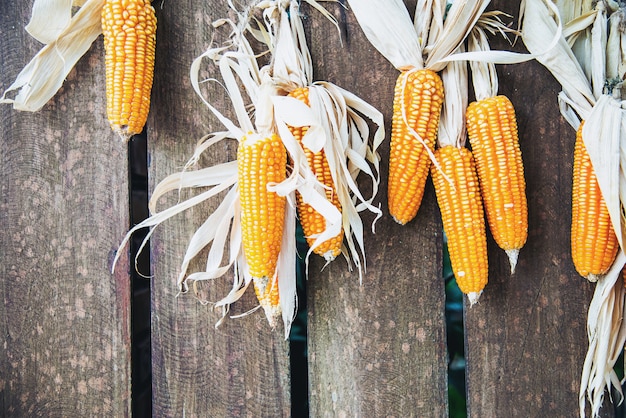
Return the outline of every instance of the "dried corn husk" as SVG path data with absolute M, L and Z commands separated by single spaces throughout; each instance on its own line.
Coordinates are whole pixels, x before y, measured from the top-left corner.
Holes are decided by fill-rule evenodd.
M 466 125 L 466 111 L 468 104 L 468 63 L 464 61 L 454 61 L 445 67 L 441 74 L 444 87 L 444 94 L 445 100 L 443 104 L 442 111 L 439 123 L 439 128 L 437 142 L 438 146 L 442 147 L 450 145 L 460 148 L 465 146 L 467 138 Z M 458 51 L 462 52 L 464 48 L 461 44 Z
M 24 69 L 19 74 L 14 82 L 4 93 L 0 99 L 0 103 L 12 104 L 15 109 L 29 111 L 38 111 L 55 95 L 62 85 L 65 79 L 76 63 L 84 54 L 101 32 L 101 11 L 104 0 L 89 0 L 72 16 L 72 0 L 36 0 L 33 6 L 31 19 L 26 28 L 33 37 L 45 45 Z

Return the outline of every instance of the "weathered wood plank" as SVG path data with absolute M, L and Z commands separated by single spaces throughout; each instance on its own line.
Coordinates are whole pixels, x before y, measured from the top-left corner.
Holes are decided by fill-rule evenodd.
M 154 416 L 200 416 L 223 417 L 230 416 L 267 417 L 290 416 L 288 343 L 280 330 L 270 330 L 261 310 L 243 318 L 228 320 L 217 330 L 213 327 L 220 316 L 219 312 L 199 303 L 192 293 L 177 296 L 176 280 L 187 243 L 193 232 L 218 204 L 217 200 L 189 211 L 159 227 L 152 239 L 153 280 L 152 284 L 153 402 Z M 196 95 L 188 82 L 191 62 L 209 46 L 214 33 L 210 25 L 214 20 L 228 15 L 225 2 L 212 1 L 201 3 L 188 0 L 156 7 L 159 21 L 152 117 L 149 121 L 150 189 L 164 177 L 178 171 L 191 155 L 196 141 L 207 133 L 223 129 Z M 212 154 L 202 161 L 203 166 L 234 159 L 236 150 L 235 142 L 213 147 Z M 215 301 L 226 294 L 231 287 L 228 276 L 202 287 L 203 297 Z M 208 84 L 206 97 L 227 113 L 230 105 L 218 84 Z M 254 293 L 251 288 L 243 301 L 232 308 L 240 314 L 253 306 Z M 207 67 L 206 77 L 219 77 L 216 69 Z M 204 263 L 199 259 L 189 271 L 201 271 Z M 174 192 L 170 199 L 163 199 L 163 205 L 175 203 L 178 196 Z
M 107 416 L 130 416 L 130 373 L 129 276 L 125 267 L 118 268 L 114 276 L 110 272 L 112 257 L 128 226 L 127 148 L 112 132 L 105 117 L 104 66 L 102 41 L 100 37 L 69 75 L 61 91 L 38 113 L 20 113 L 5 105 L 0 106 L 0 141 L 2 162 L 0 166 L 0 344 L 0 415 L 62 417 Z M 23 29 L 30 16 L 32 2 L 0 2 L 0 90 L 4 91 L 40 47 Z M 123 258 L 120 265 L 127 266 L 128 260 Z
M 445 296 L 442 275 L 442 231 L 432 186 L 430 180 L 417 218 L 405 226 L 397 225 L 389 215 L 386 201 L 390 127 L 394 83 L 399 73 L 368 43 L 351 12 L 329 4 L 341 25 L 343 47 L 336 29 L 316 12 L 305 9 L 316 79 L 330 81 L 355 93 L 382 111 L 386 122 L 386 141 L 380 152 L 383 183 L 375 204 L 381 204 L 385 216 L 376 223 L 376 235 L 366 228 L 367 272 L 360 286 L 357 272 L 349 272 L 344 261 L 340 258 L 322 271 L 320 259 L 312 263 L 308 282 L 310 395 L 311 416 L 350 416 L 447 417 L 447 364 L 444 309 Z M 414 1 L 408 8 L 414 10 Z
M 516 107 L 520 141 L 525 167 L 529 208 L 529 235 L 527 244 L 521 251 L 515 275 L 510 276 L 507 258 L 489 237 L 490 280 L 477 306 L 466 308 L 465 318 L 467 353 L 468 410 L 472 417 L 514 416 L 524 417 L 537 416 L 566 417 L 578 416 L 578 391 L 582 366 L 587 345 L 586 328 L 586 312 L 594 287 L 576 274 L 570 256 L 571 178 L 575 131 L 560 117 L 556 96 L 560 88 L 549 73 L 537 61 L 513 66 L 499 66 L 500 93 L 508 95 Z M 516 14 L 512 3 L 496 0 L 494 7 Z M 503 42 L 497 40 L 497 45 L 507 47 Z

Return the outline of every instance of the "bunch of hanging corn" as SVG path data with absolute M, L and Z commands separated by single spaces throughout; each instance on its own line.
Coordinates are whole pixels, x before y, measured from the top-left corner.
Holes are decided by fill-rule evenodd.
M 626 341 L 626 322 L 622 319 L 626 299 L 620 278 L 626 257 L 618 247 L 623 245 L 623 210 L 626 195 L 620 186 L 625 168 L 619 157 L 626 134 L 626 113 L 622 108 L 620 90 L 626 68 L 623 50 L 624 13 L 617 2 L 589 2 L 559 3 L 559 10 L 550 2 L 527 0 L 524 12 L 523 39 L 526 46 L 560 83 L 563 89 L 559 94 L 560 110 L 565 119 L 575 130 L 571 236 L 572 256 L 576 269 L 580 274 L 597 283 L 588 311 L 587 325 L 589 345 L 582 369 L 579 396 L 580 417 L 587 416 L 589 402 L 592 417 L 598 417 L 607 391 L 611 392 L 611 385 L 621 394 L 622 388 L 614 367 Z M 556 36 L 559 40 L 555 47 L 546 51 L 544 40 Z M 572 21 L 564 22 L 568 39 L 561 35 L 561 24 L 563 17 Z
M 258 2 L 266 19 L 258 20 L 250 15 L 256 11 L 253 7 L 237 13 L 239 21 L 221 20 L 233 30 L 227 46 L 214 46 L 192 63 L 191 84 L 213 114 L 223 123 L 227 131 L 208 135 L 199 143 L 193 156 L 183 172 L 170 175 L 157 185 L 150 202 L 151 217 L 129 231 L 122 244 L 127 242 L 132 232 L 140 228 L 154 226 L 187 209 L 227 191 L 221 203 L 193 235 L 182 263 L 178 283 L 183 293 L 200 281 L 218 278 L 234 267 L 233 289 L 213 306 L 223 308 L 223 318 L 229 311 L 229 306 L 240 299 L 251 283 L 270 324 L 274 326 L 281 315 L 286 338 L 296 310 L 296 208 L 286 202 L 299 202 L 301 223 L 313 225 L 308 235 L 312 246 L 326 256 L 335 257 L 342 249 L 342 236 L 361 276 L 364 263 L 363 229 L 358 212 L 367 209 L 380 216 L 380 210 L 371 204 L 378 186 L 378 157 L 376 149 L 384 137 L 382 114 L 352 94 L 325 82 L 310 83 L 311 66 L 297 2 Z M 233 106 L 237 123 L 226 117 L 203 98 L 199 73 L 204 57 L 213 60 L 219 69 Z M 201 154 L 224 139 L 235 139 L 239 142 L 237 160 L 196 170 L 187 169 L 200 161 Z M 200 187 L 207 189 L 198 195 L 159 212 L 155 205 L 162 195 L 171 191 Z M 355 181 L 362 167 L 369 163 L 375 168 L 368 173 L 373 183 L 371 198 L 363 198 Z M 262 41 L 272 54 L 271 62 L 261 67 L 253 57 L 264 55 L 253 50 L 246 36 L 249 32 Z M 189 263 L 208 245 L 209 251 L 205 270 L 188 274 Z M 366 117 L 376 126 L 373 145 L 369 147 L 370 131 Z
M 508 101 L 498 97 L 476 103 L 467 109 L 466 67 L 450 63 L 450 56 L 461 52 L 466 40 L 481 19 L 493 31 L 508 31 L 497 18 L 499 12 L 484 12 L 490 1 L 453 2 L 449 8 L 446 1 L 418 0 L 413 22 L 402 1 L 384 2 L 380 1 L 362 2 L 351 0 L 350 5 L 370 42 L 401 72 L 395 86 L 389 173 L 388 204 L 390 213 L 397 222 L 405 224 L 415 217 L 419 209 L 428 173 L 432 175 L 448 241 L 453 270 L 460 288 L 474 304 L 487 282 L 488 274 L 484 214 L 486 208 L 490 226 L 498 243 L 509 255 L 513 272 L 519 250 L 524 245 L 527 235 L 527 207 L 524 180 L 514 112 Z M 480 59 L 492 62 L 519 62 L 530 58 L 510 53 L 479 51 Z M 466 108 L 469 133 L 475 154 L 464 147 Z M 506 181 L 509 195 L 501 193 L 502 181 Z M 448 71 L 448 86 L 440 73 Z M 442 105 L 446 120 L 441 116 Z M 434 152 L 436 142 L 440 147 Z

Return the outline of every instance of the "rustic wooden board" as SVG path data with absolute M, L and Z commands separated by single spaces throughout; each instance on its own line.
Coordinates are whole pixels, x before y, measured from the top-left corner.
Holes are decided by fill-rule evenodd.
M 381 151 L 382 183 L 376 203 L 381 205 L 384 215 L 376 225 L 376 235 L 366 227 L 367 272 L 360 286 L 357 272 L 349 272 L 343 259 L 338 259 L 322 271 L 319 257 L 312 263 L 307 286 L 308 296 L 310 391 L 310 416 L 396 416 L 447 417 L 447 363 L 444 309 L 445 296 L 442 275 L 442 230 L 430 179 L 417 219 L 404 226 L 395 223 L 387 212 L 387 182 L 390 126 L 394 85 L 399 72 L 390 65 L 366 40 L 352 13 L 339 6 L 328 5 L 340 22 L 343 47 L 336 29 L 316 12 L 304 8 L 315 69 L 315 79 L 330 81 L 357 94 L 382 111 L 386 122 L 386 139 Z M 371 222 L 372 217 L 366 216 L 366 222 Z M 414 1 L 408 8 L 414 11 Z
M 510 277 L 507 258 L 489 236 L 490 280 L 478 304 L 466 310 L 465 318 L 467 354 L 468 411 L 474 417 L 507 416 L 538 416 L 567 417 L 578 416 L 578 391 L 582 366 L 587 346 L 586 315 L 594 287 L 576 274 L 570 256 L 571 178 L 575 131 L 560 117 L 556 95 L 561 89 L 549 73 L 537 61 L 524 64 L 499 67 L 500 92 L 507 95 L 516 107 L 520 141 L 525 167 L 529 208 L 529 235 L 527 244 L 521 251 L 516 273 Z M 507 2 L 497 1 L 493 6 L 515 13 Z M 497 41 L 497 46 L 506 47 L 504 43 Z
M 128 226 L 127 148 L 110 129 L 105 114 L 103 40 L 99 38 L 70 74 L 60 92 L 38 113 L 20 113 L 5 105 L 0 105 L 0 141 L 2 162 L 0 166 L 0 312 L 0 415 L 63 417 L 108 416 L 130 416 L 130 292 L 127 257 L 123 257 L 115 274 L 110 273 L 112 257 Z M 23 29 L 30 16 L 32 2 L 0 2 L 0 90 L 4 91 L 40 47 Z
M 214 326 L 221 314 L 198 302 L 192 292 L 177 296 L 176 280 L 189 237 L 218 204 L 217 199 L 181 215 L 158 228 L 152 239 L 152 278 L 153 406 L 154 416 L 203 416 L 220 417 L 233 416 L 266 417 L 290 416 L 290 388 L 288 342 L 284 340 L 281 329 L 271 330 L 261 311 L 243 318 L 227 320 L 217 331 Z M 159 21 L 155 81 L 153 93 L 153 112 L 149 124 L 150 189 L 165 176 L 179 171 L 192 153 L 195 143 L 205 134 L 223 129 L 196 95 L 189 83 L 188 75 L 192 60 L 207 49 L 214 33 L 210 25 L 215 19 L 227 16 L 226 3 L 216 1 L 201 3 L 186 0 L 175 3 L 155 4 Z M 212 154 L 200 163 L 204 166 L 234 159 L 237 144 L 225 143 L 214 147 Z M 230 276 L 202 286 L 203 297 L 215 301 L 226 294 L 231 287 Z M 229 105 L 220 86 L 208 84 L 206 92 L 217 108 L 227 111 Z M 254 296 L 251 287 L 243 302 L 233 307 L 233 312 L 242 313 L 253 306 Z M 171 197 L 163 199 L 162 206 L 175 203 L 178 197 L 174 192 Z M 205 76 L 219 78 L 215 68 L 208 67 Z M 203 267 L 203 260 L 198 260 L 189 271 L 200 271 Z

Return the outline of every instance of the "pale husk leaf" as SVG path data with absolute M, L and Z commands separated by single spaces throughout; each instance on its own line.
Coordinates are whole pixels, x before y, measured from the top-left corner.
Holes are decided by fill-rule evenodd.
M 621 247 L 623 248 L 625 227 L 622 208 L 622 202 L 626 202 L 626 176 L 622 168 L 626 166 L 626 112 L 622 106 L 622 102 L 616 100 L 608 95 L 602 95 L 597 102 L 592 111 L 587 117 L 583 129 L 583 140 L 593 165 L 602 194 L 604 198 Z
M 39 52 L 20 73 L 12 85 L 8 88 L 0 99 L 0 103 L 12 104 L 15 109 L 27 111 L 38 111 L 55 95 L 62 85 L 65 79 L 76 63 L 81 58 L 101 32 L 101 10 L 104 0 L 89 0 L 78 11 L 52 41 L 43 47 Z M 38 26 L 42 25 L 38 18 L 29 29 L 41 36 Z M 9 93 L 18 91 L 12 98 Z M 52 33 L 46 33 L 44 37 L 49 37 Z
M 597 0 L 556 0 L 554 1 L 559 11 L 559 13 L 563 21 L 567 23 L 592 10 L 592 4 Z
M 477 22 L 483 12 L 490 2 L 490 0 L 477 0 L 473 1 L 453 1 L 443 25 L 443 30 L 428 53 L 428 57 L 425 64 L 425 67 L 437 72 L 443 69 L 447 63 L 444 59 L 449 56 L 459 48 Z
M 296 238 L 296 210 L 294 205 L 286 205 L 285 218 L 282 246 L 282 248 L 290 250 L 280 252 L 277 267 L 279 294 L 279 300 L 284 327 L 284 337 L 287 341 L 289 337 L 291 326 L 297 313 L 297 282 L 295 278 L 295 270 L 292 275 L 282 274 L 278 272 L 292 271 L 297 263 Z M 295 201 L 295 192 L 294 191 L 288 200 Z
M 528 50 L 537 56 L 537 60 L 548 69 L 561 85 L 564 93 L 577 108 L 581 117 L 590 112 L 595 100 L 587 79 L 574 55 L 562 35 L 554 47 L 545 51 L 545 39 L 551 39 L 559 32 L 558 25 L 550 14 L 550 10 L 542 0 L 525 0 L 524 19 L 522 30 L 522 38 Z
M 476 101 L 480 101 L 490 97 L 496 96 L 498 92 L 498 79 L 496 71 L 495 64 L 491 62 L 472 61 L 469 64 L 472 74 L 472 82 Z M 468 37 L 468 51 L 489 51 L 490 47 L 488 41 L 485 31 L 477 25 L 472 31 Z
M 623 56 L 621 52 L 621 39 L 623 35 L 623 31 L 619 27 L 624 25 L 625 17 L 625 13 L 623 9 L 620 9 L 609 16 L 609 33 L 607 41 L 606 74 L 607 80 L 617 80 L 621 81 L 621 64 L 623 60 Z
M 372 0 L 368 1 L 358 0 L 348 0 L 349 5 L 367 38 L 374 47 L 397 69 L 415 68 L 423 68 L 422 45 L 409 14 L 402 0 Z
M 43 44 L 48 44 L 52 42 L 66 29 L 70 22 L 72 14 L 72 0 L 35 0 L 32 7 L 31 18 L 25 29 L 31 36 Z
M 438 143 L 440 147 L 452 145 L 460 148 L 465 146 L 467 136 L 465 118 L 468 101 L 468 64 L 464 61 L 454 61 L 444 68 L 441 74 L 444 87 L 444 95 L 445 99 L 442 110 L 440 119 L 438 135 Z
M 608 18 L 604 9 L 599 6 L 603 3 L 598 3 L 598 11 L 593 25 L 591 31 L 591 55 L 590 59 L 591 65 L 591 83 L 594 97 L 598 98 L 602 95 L 605 84 L 606 75 L 605 71 L 606 57 L 607 31 Z
M 588 79 L 591 80 L 591 39 L 590 32 L 597 15 L 596 10 L 590 10 L 567 24 L 564 28 L 563 34 L 571 48 L 572 52 L 577 58 L 580 65 Z

